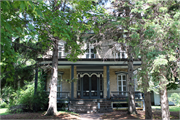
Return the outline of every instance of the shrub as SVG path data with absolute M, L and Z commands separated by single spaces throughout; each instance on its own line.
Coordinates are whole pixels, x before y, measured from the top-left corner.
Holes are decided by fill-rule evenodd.
M 3 101 L 0 105 L 0 108 L 5 108 L 9 106 L 4 102 Z
M 34 84 L 27 86 L 27 89 L 23 90 L 22 89 L 20 95 L 19 99 L 19 103 L 24 105 L 26 106 L 26 110 L 29 111 L 33 111 L 33 110 L 37 111 L 47 109 L 48 100 L 48 96 L 44 91 L 44 90 L 40 88 L 42 87 L 38 85 L 39 88 L 38 89 L 36 95 L 34 95 Z
M 169 99 L 169 101 L 173 102 L 176 106 L 180 106 L 180 94 L 176 93 L 171 94 L 171 97 Z
M 25 82 L 25 86 L 16 90 L 11 87 L 5 87 L 3 92 L 4 94 L 3 99 L 6 98 L 4 99 L 8 100 L 9 108 L 10 112 L 14 112 L 33 111 L 46 110 L 48 106 L 48 96 L 45 92 L 44 90 L 45 88 L 45 80 L 46 76 L 39 74 L 38 82 L 37 91 L 36 95 L 34 95 L 34 81 L 30 82 Z M 6 97 L 7 96 L 9 97 Z

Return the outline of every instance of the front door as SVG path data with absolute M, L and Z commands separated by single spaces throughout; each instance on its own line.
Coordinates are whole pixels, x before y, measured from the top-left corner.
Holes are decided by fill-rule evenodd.
M 82 81 L 82 88 L 83 92 L 82 90 L 83 94 L 82 92 L 82 98 L 91 98 L 89 99 L 94 98 L 99 98 L 100 97 L 99 92 L 99 80 L 96 75 L 92 75 L 90 78 L 88 75 L 84 75 Z

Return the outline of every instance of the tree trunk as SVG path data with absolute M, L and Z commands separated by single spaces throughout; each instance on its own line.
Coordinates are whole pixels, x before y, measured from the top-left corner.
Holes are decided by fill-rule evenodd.
M 168 101 L 167 93 L 167 89 L 166 84 L 162 84 L 164 83 L 163 79 L 161 79 L 160 84 L 161 85 L 160 88 L 161 86 L 160 93 L 161 107 L 162 116 L 162 120 L 170 120 L 169 104 Z
M 145 107 L 145 119 L 152 119 L 152 112 L 151 103 L 151 99 L 150 92 L 148 90 L 149 86 L 149 82 L 147 68 L 148 67 L 146 62 L 146 58 L 145 53 L 142 57 L 142 71 L 145 72 L 142 77 L 142 85 L 144 93 Z
M 129 46 L 128 53 L 128 79 L 127 80 L 129 92 L 128 101 L 128 113 L 131 114 L 137 114 L 136 108 L 135 105 L 135 98 L 134 97 L 135 93 L 134 86 L 133 71 L 133 63 L 132 50 L 132 46 Z
M 150 92 L 147 92 L 147 88 L 145 91 L 144 89 L 144 93 L 145 105 L 145 119 L 152 119 L 152 114 L 151 101 Z
M 58 71 L 58 41 L 57 39 L 54 43 L 53 50 L 52 66 L 51 77 L 50 84 L 50 88 L 49 101 L 49 105 L 47 110 L 46 115 L 56 115 L 57 113 L 57 87 Z

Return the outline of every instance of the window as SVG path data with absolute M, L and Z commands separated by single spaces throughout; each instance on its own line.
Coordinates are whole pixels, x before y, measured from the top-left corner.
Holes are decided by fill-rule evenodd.
M 62 95 L 59 93 L 62 91 L 62 87 L 61 83 L 62 75 L 58 75 L 57 86 L 57 98 L 60 98 Z
M 117 88 L 119 92 L 127 91 L 126 82 L 126 74 L 118 74 L 117 77 Z M 123 94 L 123 93 L 122 92 L 122 94 Z
M 121 58 L 119 59 L 127 58 L 127 54 L 124 52 L 119 52 L 121 53 L 116 53 L 116 58 Z
M 95 54 L 95 50 L 93 46 L 88 44 L 87 45 L 86 54 L 86 58 L 95 58 L 96 57 Z
M 61 58 L 62 55 L 61 54 L 63 53 L 59 52 L 58 53 L 58 58 Z
M 62 43 L 60 46 L 59 44 L 58 51 L 58 58 L 62 58 L 64 55 L 64 45 Z

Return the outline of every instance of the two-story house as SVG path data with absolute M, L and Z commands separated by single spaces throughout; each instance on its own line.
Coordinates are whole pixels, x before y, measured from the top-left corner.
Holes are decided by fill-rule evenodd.
M 85 54 L 78 56 L 79 59 L 75 62 L 68 61 L 66 58 L 67 53 L 65 51 L 65 41 L 59 41 L 59 49 L 58 53 L 59 57 L 58 62 L 58 70 L 57 101 L 59 103 L 63 101 L 69 103 L 70 108 L 69 109 L 73 111 L 82 111 L 83 107 L 81 106 L 86 106 L 85 103 L 87 101 L 92 101 L 93 103 L 89 108 L 90 109 L 96 110 L 107 107 L 116 108 L 127 109 L 127 104 L 128 88 L 127 84 L 128 72 L 128 68 L 127 53 L 119 47 L 116 51 L 108 51 L 108 45 L 112 43 L 106 41 L 102 42 L 101 49 L 96 49 L 92 44 L 88 43 L 84 43 L 82 49 L 86 50 Z M 143 100 L 140 92 L 136 90 L 136 78 L 134 82 L 135 89 L 137 92 L 135 96 L 137 108 L 143 109 Z M 42 66 L 51 65 L 53 59 L 46 56 L 43 57 L 44 61 L 40 63 Z M 134 60 L 133 63 L 135 72 L 141 64 L 141 60 Z M 46 91 L 49 92 L 50 75 L 49 71 L 46 83 Z M 52 55 L 52 51 L 48 51 L 47 55 Z M 72 103 L 77 104 L 74 109 Z M 108 103 L 105 105 L 102 103 Z M 77 107 L 80 106 L 80 108 Z M 86 110 L 88 109 L 84 108 Z M 72 101 L 77 101 L 75 102 Z

